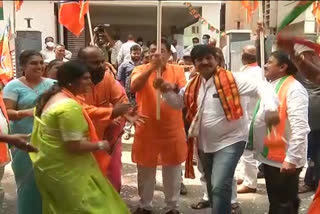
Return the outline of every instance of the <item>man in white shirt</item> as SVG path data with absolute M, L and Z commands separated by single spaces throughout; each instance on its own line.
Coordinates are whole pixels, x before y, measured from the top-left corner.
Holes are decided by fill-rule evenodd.
M 60 44 L 57 44 L 54 50 L 55 55 L 54 56 L 53 58 L 49 58 L 43 61 L 48 64 L 52 61 L 56 59 L 65 62 L 69 61 L 69 60 L 65 58 L 65 46 Z
M 263 105 L 266 100 L 262 99 L 259 107 L 253 116 L 251 137 L 252 134 L 253 146 L 257 159 L 263 163 L 267 189 L 270 204 L 269 211 L 270 214 L 286 213 L 298 213 L 300 201 L 298 194 L 299 175 L 306 162 L 307 150 L 307 137 L 310 130 L 308 123 L 308 95 L 306 89 L 296 80 L 292 76 L 298 71 L 286 54 L 280 51 L 276 51 L 271 54 L 265 68 L 265 77 L 271 82 L 278 94 L 281 105 L 279 109 L 280 119 L 280 124 L 267 132 L 267 127 L 263 121 L 264 115 L 264 109 Z
M 42 55 L 44 60 L 53 59 L 55 58 L 55 47 L 54 38 L 49 36 L 45 38 L 45 43 L 46 47 L 42 50 L 40 52 Z M 69 60 L 72 58 L 72 53 L 69 51 L 65 49 L 65 58 Z
M 197 137 L 198 143 L 199 156 L 204 169 L 207 182 L 208 193 L 212 209 L 212 214 L 231 214 L 231 204 L 232 182 L 236 166 L 243 152 L 247 138 L 248 128 L 246 115 L 240 116 L 238 118 L 230 119 L 230 115 L 226 113 L 225 108 L 221 103 L 221 97 L 218 93 L 214 82 L 218 76 L 217 71 L 219 68 L 219 76 L 221 69 L 217 65 L 218 56 L 215 48 L 205 45 L 198 45 L 193 48 L 191 54 L 192 60 L 196 69 L 199 73 L 200 83 L 198 91 L 192 91 L 188 86 L 177 91 L 175 86 L 169 83 L 164 82 L 161 78 L 154 81 L 154 86 L 162 91 L 164 98 L 168 104 L 175 108 L 183 108 L 184 106 L 194 115 L 189 132 L 189 137 Z M 265 107 L 267 110 L 265 116 L 267 124 L 277 124 L 279 119 L 277 111 L 278 104 L 276 95 L 271 85 L 266 82 L 259 82 L 250 80 L 243 73 L 232 74 L 236 86 L 240 101 L 243 105 L 245 96 L 254 96 L 258 95 L 266 100 Z M 188 97 L 193 94 L 199 94 L 194 98 L 193 105 L 188 102 Z M 191 111 L 192 105 L 197 107 L 196 111 Z M 191 94 L 185 93 L 187 89 Z
M 45 39 L 45 43 L 46 47 L 42 50 L 40 52 L 43 57 L 44 60 L 48 59 L 53 58 L 55 57 L 54 48 L 55 45 L 53 37 L 46 37 Z
M 200 44 L 200 41 L 198 37 L 194 37 L 192 40 L 192 42 L 193 44 L 184 49 L 183 52 L 184 54 L 189 53 L 190 53 L 195 46 Z
M 134 36 L 131 34 L 129 34 L 128 37 L 128 39 L 126 43 L 122 44 L 121 48 L 120 49 L 117 57 L 117 61 L 118 65 L 119 65 L 126 60 L 130 60 L 130 49 L 133 45 L 137 45 L 137 44 L 134 40 Z
M 239 178 L 238 183 L 241 184 L 238 188 L 237 193 L 241 194 L 246 193 L 252 193 L 256 192 L 257 186 L 257 174 L 258 170 L 257 166 L 257 162 L 254 158 L 252 150 L 245 149 L 244 153 L 241 158 L 239 165 L 244 167 L 241 170 Z M 260 67 L 257 63 L 256 54 L 256 47 L 252 45 L 245 46 L 242 52 L 242 62 L 244 66 L 239 70 L 248 76 L 248 78 L 258 81 L 262 81 L 263 77 L 262 71 Z M 247 108 L 246 108 L 248 116 L 248 128 L 251 122 L 256 104 L 258 100 L 258 97 L 249 97 L 247 101 Z

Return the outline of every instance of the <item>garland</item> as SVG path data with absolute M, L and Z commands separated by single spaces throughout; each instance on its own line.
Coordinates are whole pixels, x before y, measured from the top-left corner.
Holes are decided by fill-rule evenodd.
M 191 15 L 196 19 L 200 19 L 198 20 L 202 23 L 200 24 L 208 25 L 208 29 L 213 32 L 219 33 L 220 31 L 212 25 L 204 18 L 202 17 L 198 11 L 194 8 L 193 7 L 190 2 L 185 2 L 184 5 L 186 5 L 188 8 L 190 16 Z

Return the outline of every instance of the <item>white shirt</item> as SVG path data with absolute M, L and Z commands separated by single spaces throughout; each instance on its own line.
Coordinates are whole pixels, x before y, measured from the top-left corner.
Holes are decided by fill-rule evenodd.
M 174 48 L 176 48 L 177 55 L 177 59 L 182 59 L 184 55 L 183 48 L 182 46 L 178 45 Z
M 126 60 L 130 60 L 130 48 L 134 45 L 138 45 L 137 43 L 131 40 L 128 40 L 126 43 L 122 44 L 121 48 L 120 49 L 117 57 L 117 61 L 119 65 L 124 61 Z
M 42 55 L 44 60 L 51 59 L 50 61 L 53 61 L 51 60 L 55 59 L 55 51 L 53 50 L 49 50 L 46 48 L 44 48 L 44 49 L 40 51 L 41 55 Z M 68 51 L 69 50 L 65 50 L 65 58 L 69 60 L 72 58 L 72 52 Z
M 248 121 L 246 115 L 235 121 L 228 121 L 226 117 L 218 95 L 212 77 L 207 81 L 203 79 L 199 90 L 197 103 L 198 108 L 203 100 L 204 107 L 201 118 L 200 124 L 200 131 L 198 148 L 206 153 L 210 153 L 215 152 L 240 141 L 247 141 L 248 137 Z M 234 77 L 240 94 L 240 100 L 243 107 L 245 103 L 245 96 L 256 96 L 257 94 L 261 97 L 265 98 L 268 102 L 265 103 L 265 109 L 272 111 L 276 111 L 278 104 L 278 98 L 271 84 L 265 81 L 258 82 L 249 78 L 244 73 L 234 73 Z M 177 94 L 172 92 L 163 94 L 163 97 L 168 104 L 175 108 L 183 108 L 184 105 L 183 98 L 186 86 Z
M 52 61 L 56 59 L 56 56 L 52 57 L 54 58 L 51 58 L 44 60 L 45 61 L 43 62 L 48 64 Z M 69 60 L 65 58 L 63 58 L 63 62 L 68 62 Z
M 111 49 L 112 50 L 111 53 L 111 64 L 115 65 L 117 61 L 117 57 L 119 53 L 120 49 L 122 45 L 122 42 L 119 40 L 118 40 Z
M 246 65 L 241 68 L 240 67 L 240 72 L 244 73 L 247 77 L 256 81 L 263 81 L 262 70 L 258 65 Z M 250 126 L 250 122 L 251 122 L 256 104 L 259 98 L 258 96 L 249 96 L 251 97 L 247 97 L 245 109 L 246 112 L 248 117 L 248 123 Z
M 8 134 L 9 130 L 8 123 L 4 115 L 4 114 L 0 108 L 0 120 L 1 134 Z
M 286 125 L 285 135 L 284 137 L 287 143 L 287 149 L 285 161 L 291 163 L 295 164 L 297 168 L 303 167 L 306 163 L 307 151 L 307 137 L 310 130 L 308 123 L 308 95 L 306 90 L 296 79 L 291 85 L 288 90 L 287 95 L 287 108 L 288 119 Z M 261 155 L 263 148 L 264 137 L 266 136 L 266 128 L 264 120 L 264 108 L 260 107 L 259 111 L 258 111 L 254 125 L 254 142 L 256 157 L 258 160 L 268 165 L 280 168 L 282 164 L 280 163 L 268 160 Z M 278 83 L 281 80 L 279 79 L 271 83 L 275 88 Z M 267 100 L 262 99 L 261 103 L 262 105 Z
M 48 59 L 55 58 L 55 53 L 54 49 L 52 50 L 50 50 L 46 48 L 44 48 L 44 49 L 40 51 L 41 55 L 42 55 L 44 60 Z

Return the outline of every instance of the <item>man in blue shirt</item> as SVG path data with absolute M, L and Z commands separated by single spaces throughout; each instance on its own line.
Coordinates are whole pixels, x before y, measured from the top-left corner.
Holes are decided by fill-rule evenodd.
M 130 60 L 125 61 L 119 66 L 117 75 L 116 79 L 118 80 L 125 89 L 128 98 L 130 103 L 134 106 L 136 102 L 135 99 L 135 93 L 132 93 L 130 90 L 131 74 L 135 67 L 141 64 L 141 58 L 142 54 L 140 45 L 133 45 L 130 49 L 130 53 L 131 57 Z M 131 132 L 132 126 L 130 123 L 126 123 L 124 130 L 125 132 L 124 138 L 128 140 L 132 135 Z

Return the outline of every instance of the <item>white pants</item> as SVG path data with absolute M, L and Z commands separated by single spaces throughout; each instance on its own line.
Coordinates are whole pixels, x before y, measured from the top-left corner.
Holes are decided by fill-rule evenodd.
M 181 176 L 181 165 L 177 165 L 173 166 L 162 166 L 162 175 L 165 198 L 166 207 L 164 208 L 164 212 L 167 212 L 173 209 L 178 209 L 178 202 L 180 194 Z M 152 210 L 152 203 L 153 197 L 156 181 L 156 168 L 151 168 L 140 166 L 138 164 L 138 193 L 140 197 L 140 208 L 146 209 L 148 210 Z
M 243 179 L 243 185 L 244 185 L 250 188 L 257 188 L 257 175 L 258 169 L 257 164 L 257 160 L 254 159 L 254 156 L 253 151 L 248 150 L 244 150 L 244 152 L 240 160 L 240 163 L 243 167 L 239 176 L 240 179 Z

